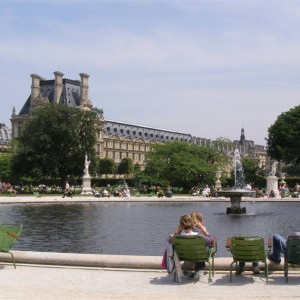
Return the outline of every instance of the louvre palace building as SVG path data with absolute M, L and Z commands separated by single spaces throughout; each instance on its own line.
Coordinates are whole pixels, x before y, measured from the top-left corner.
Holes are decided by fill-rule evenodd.
M 150 127 L 137 125 L 137 124 L 114 121 L 104 118 L 103 113 L 98 119 L 96 125 L 99 130 L 95 147 L 97 155 L 101 158 L 112 158 L 117 165 L 124 158 L 131 158 L 134 164 L 139 164 L 142 170 L 145 166 L 146 155 L 152 144 L 173 141 L 180 141 L 207 147 L 211 147 L 218 148 L 218 142 L 205 138 L 195 137 L 190 134 Z M 36 74 L 31 75 L 32 82 L 31 87 L 31 92 L 18 114 L 14 106 L 11 118 L 12 127 L 11 132 L 12 138 L 17 138 L 21 133 L 27 120 L 31 117 L 34 110 L 47 103 L 54 102 L 76 108 L 86 110 L 94 109 L 89 97 L 89 75 L 84 73 L 79 74 L 81 80 L 74 80 L 63 78 L 64 74 L 58 71 L 54 72 L 54 79 L 47 80 Z M 254 142 L 245 139 L 244 129 L 242 129 L 240 139 L 235 141 L 225 149 L 226 154 L 232 158 L 234 154 L 234 149 L 239 148 L 241 157 L 250 157 L 259 161 L 260 167 L 269 170 L 269 159 L 264 146 L 254 144 Z

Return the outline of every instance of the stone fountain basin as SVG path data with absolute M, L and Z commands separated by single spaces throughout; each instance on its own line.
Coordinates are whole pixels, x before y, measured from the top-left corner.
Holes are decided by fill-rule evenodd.
M 228 189 L 230 190 L 225 190 L 217 191 L 217 195 L 229 198 L 236 197 L 254 197 L 255 193 L 255 191 L 243 189 Z

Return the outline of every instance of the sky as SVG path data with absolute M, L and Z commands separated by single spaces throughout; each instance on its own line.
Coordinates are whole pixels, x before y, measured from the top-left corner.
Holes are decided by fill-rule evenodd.
M 269 127 L 274 123 L 279 115 L 300 104 L 300 1 L 244 0 L 235 1 L 175 0 L 105 0 L 0 0 L 0 77 L 1 99 L 0 122 L 10 126 L 10 117 L 14 106 L 18 114 L 31 92 L 31 74 L 37 74 L 46 79 L 54 79 L 53 71 L 63 72 L 65 78 L 80 80 L 80 72 L 89 74 L 89 96 L 93 106 L 103 109 L 105 119 L 188 133 L 194 136 L 211 139 L 225 137 L 231 140 L 239 139 L 243 126 L 246 138 L 260 145 L 265 145 Z

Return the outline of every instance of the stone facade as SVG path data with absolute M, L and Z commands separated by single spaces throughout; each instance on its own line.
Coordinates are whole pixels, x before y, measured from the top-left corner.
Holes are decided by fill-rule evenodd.
M 8 152 L 10 145 L 9 147 L 9 143 L 11 139 L 11 129 L 7 127 L 4 123 L 0 123 L 0 152 Z
M 190 134 L 126 123 L 103 119 L 103 115 L 100 115 L 95 125 L 100 129 L 97 137 L 97 141 L 95 146 L 97 155 L 101 158 L 111 158 L 118 164 L 124 158 L 131 158 L 134 164 L 139 164 L 143 170 L 145 163 L 146 155 L 150 148 L 153 143 L 161 143 L 169 141 L 182 141 L 208 147 L 218 147 L 218 144 L 214 141 L 197 137 L 194 137 Z M 88 81 L 89 75 L 83 73 L 79 74 L 80 80 L 72 80 L 63 78 L 63 73 L 56 71 L 54 74 L 54 80 L 46 80 L 38 75 L 32 74 L 31 94 L 18 114 L 17 115 L 14 107 L 11 118 L 12 128 L 12 137 L 17 138 L 21 133 L 27 120 L 31 117 L 35 109 L 48 102 L 54 102 L 81 109 L 88 110 L 93 108 L 91 101 L 89 99 L 89 85 Z M 227 155 L 232 156 L 236 146 L 240 147 L 241 157 L 249 156 L 258 159 L 262 167 L 267 165 L 268 158 L 263 146 L 256 145 L 251 141 L 246 141 L 241 135 L 241 140 L 233 143 L 226 151 Z

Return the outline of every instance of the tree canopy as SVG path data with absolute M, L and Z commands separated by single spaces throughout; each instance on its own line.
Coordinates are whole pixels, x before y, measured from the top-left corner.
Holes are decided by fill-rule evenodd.
M 213 184 L 215 180 L 215 173 L 217 169 L 215 162 L 221 158 L 212 148 L 202 147 L 198 145 L 193 145 L 186 143 L 176 141 L 174 142 L 170 142 L 163 144 L 157 144 L 153 145 L 152 150 L 147 155 L 146 167 L 144 173 L 146 176 L 150 177 L 154 181 L 167 180 L 171 185 L 175 186 L 190 187 L 199 183 L 202 182 Z
M 267 147 L 267 152 L 273 159 L 282 160 L 288 163 L 292 163 L 298 165 L 300 164 L 300 105 L 291 109 L 287 112 L 282 113 L 277 119 L 274 124 L 270 126 L 268 130 Z
M 0 153 L 0 167 L 1 165 L 0 172 L 0 179 L 4 181 L 12 181 L 13 177 L 12 170 L 12 165 L 11 167 L 12 161 L 12 154 L 10 153 Z
M 247 158 L 242 159 L 242 163 L 244 174 L 245 179 L 245 183 L 256 183 L 261 181 L 265 181 L 265 174 L 264 170 L 259 167 L 259 160 L 247 157 Z
M 86 111 L 57 104 L 47 104 L 36 111 L 31 119 L 27 122 L 23 131 L 18 140 L 18 144 L 16 152 L 13 159 L 13 164 L 14 174 L 21 176 L 30 176 L 34 178 L 53 177 L 51 178 L 59 177 L 64 180 L 69 176 L 81 176 L 83 172 L 85 155 L 86 153 L 92 165 L 95 160 L 95 151 L 94 147 L 96 140 L 96 135 L 95 120 L 97 116 L 95 112 L 90 111 Z
M 134 169 L 134 167 L 133 162 L 131 158 L 123 158 L 120 163 L 118 167 L 118 174 L 125 174 L 129 175 L 129 174 L 133 173 Z
M 99 159 L 98 164 L 97 173 L 100 174 L 114 174 L 116 169 L 116 166 L 114 160 L 110 158 L 101 158 L 103 159 Z

